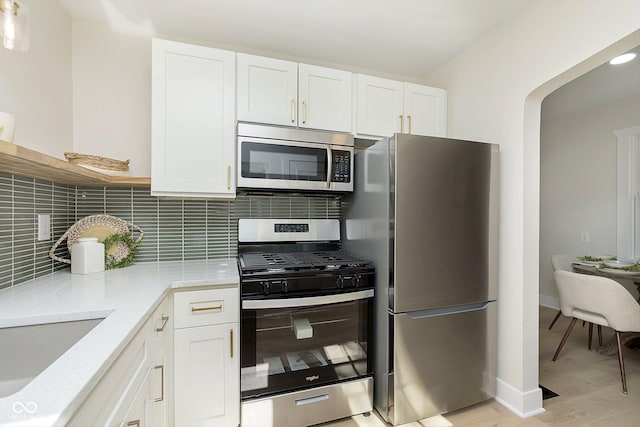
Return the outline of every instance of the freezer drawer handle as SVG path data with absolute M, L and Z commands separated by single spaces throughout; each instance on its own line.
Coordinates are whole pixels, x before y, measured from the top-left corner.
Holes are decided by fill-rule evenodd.
M 436 316 L 440 316 L 450 314 L 457 314 L 467 312 L 478 311 L 483 310 L 489 306 L 489 302 L 482 302 L 480 303 L 470 304 L 466 305 L 451 307 L 435 309 L 426 310 L 408 313 L 404 313 L 412 319 L 418 319 Z
M 246 300 L 242 301 L 242 309 L 266 309 L 279 308 L 302 307 L 337 303 L 354 301 L 374 297 L 374 289 L 369 289 L 362 291 L 313 297 L 292 298 L 278 299 Z
M 297 399 L 294 400 L 296 406 L 300 406 L 303 405 L 316 403 L 322 401 L 327 400 L 331 397 L 329 393 L 325 393 L 325 394 L 318 395 L 305 398 Z

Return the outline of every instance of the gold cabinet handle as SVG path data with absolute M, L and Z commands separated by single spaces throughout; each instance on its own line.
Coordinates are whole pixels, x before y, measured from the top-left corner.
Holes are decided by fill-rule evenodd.
M 408 122 L 408 133 L 411 134 L 412 123 L 411 119 L 411 115 L 409 115 L 407 116 Z
M 306 101 L 303 101 L 303 124 L 306 124 L 307 120 L 307 114 Z
M 295 99 L 292 99 L 291 104 L 291 122 L 294 123 L 295 123 L 295 114 L 296 104 Z
M 231 166 L 227 166 L 227 189 L 230 190 L 231 186 Z
M 192 307 L 191 310 L 192 313 L 195 312 L 209 311 L 216 310 L 222 310 L 223 306 L 222 304 L 221 304 L 217 306 L 205 307 Z
M 400 122 L 400 133 L 404 133 L 404 124 L 403 115 L 401 115 L 399 116 Z
M 230 329 L 229 334 L 230 332 L 230 358 L 232 358 L 234 357 L 233 346 L 233 329 Z
M 160 328 L 156 328 L 156 332 L 163 332 L 166 325 L 169 319 L 169 316 L 162 316 L 161 318 L 162 324 Z
M 139 419 L 137 420 L 129 421 L 127 424 L 128 427 L 134 427 L 132 426 L 139 427 L 140 427 L 140 421 Z
M 153 369 L 160 369 L 161 371 L 161 390 L 160 397 L 155 399 L 154 398 L 154 402 L 160 402 L 164 400 L 164 365 L 157 365 L 153 367 L 155 368 Z

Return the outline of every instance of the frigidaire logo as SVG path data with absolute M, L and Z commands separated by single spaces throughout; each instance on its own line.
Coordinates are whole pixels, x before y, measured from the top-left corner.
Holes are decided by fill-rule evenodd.
M 319 379 L 319 375 L 313 375 L 315 376 L 310 376 L 306 377 L 306 380 L 310 382 Z

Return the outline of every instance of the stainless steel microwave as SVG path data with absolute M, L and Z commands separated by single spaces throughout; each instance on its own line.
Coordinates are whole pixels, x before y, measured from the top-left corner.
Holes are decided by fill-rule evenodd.
M 349 134 L 245 123 L 238 123 L 237 135 L 237 188 L 286 191 L 345 192 L 353 192 L 353 163 L 354 137 Z

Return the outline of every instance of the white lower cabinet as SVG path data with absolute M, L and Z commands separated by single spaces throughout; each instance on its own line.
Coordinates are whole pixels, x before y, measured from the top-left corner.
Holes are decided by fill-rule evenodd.
M 196 427 L 213 426 L 237 426 L 239 422 L 239 356 L 237 352 L 237 323 L 213 325 L 175 330 L 175 425 Z
M 169 299 L 165 298 L 125 348 L 69 421 L 67 426 L 136 426 L 163 427 L 168 417 L 165 395 L 168 381 L 165 377 L 166 373 L 165 365 L 171 340 L 169 336 L 173 331 L 172 321 L 169 315 Z
M 239 305 L 239 290 L 236 284 L 213 288 L 181 291 L 169 294 L 135 335 L 72 417 L 67 426 L 156 427 L 238 427 L 240 420 Z
M 240 409 L 239 334 L 239 298 L 237 286 L 214 289 L 179 292 L 175 293 L 174 315 L 176 320 L 174 334 L 174 417 L 176 427 L 235 427 L 239 425 Z
M 123 427 L 163 427 L 167 426 L 165 390 L 165 363 L 166 359 L 165 354 L 165 349 L 161 348 L 155 357 L 144 381 L 132 402 L 120 426 Z

